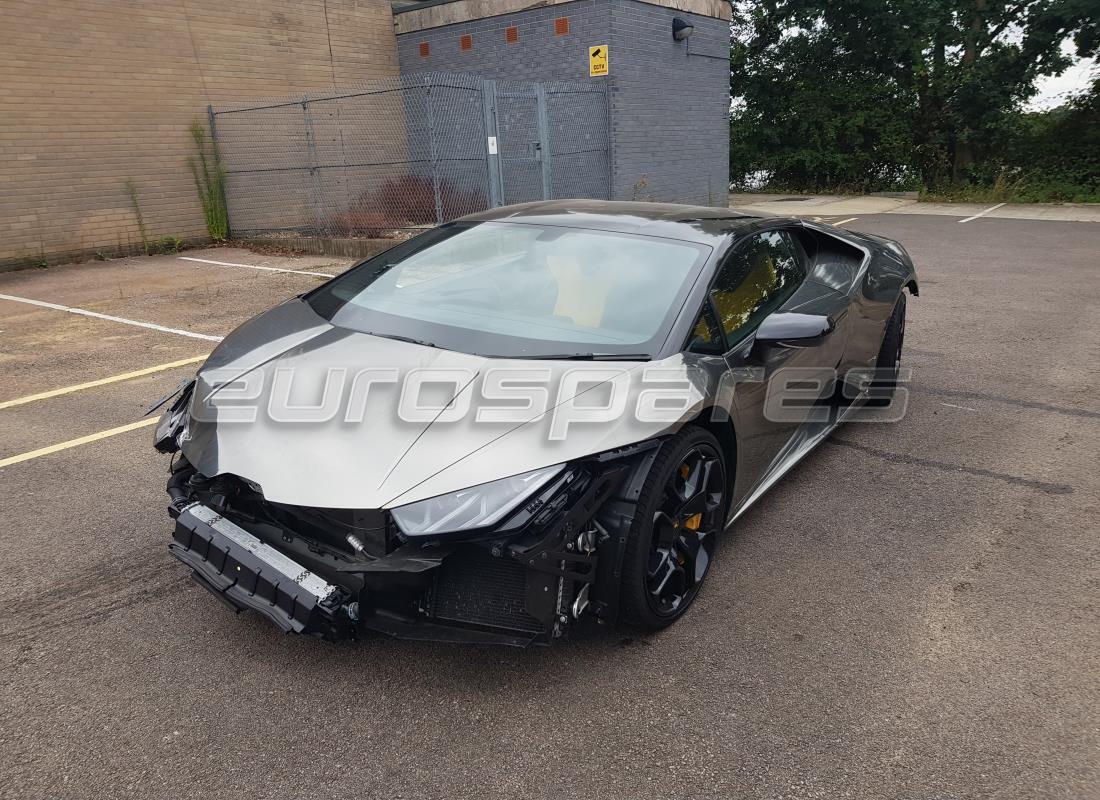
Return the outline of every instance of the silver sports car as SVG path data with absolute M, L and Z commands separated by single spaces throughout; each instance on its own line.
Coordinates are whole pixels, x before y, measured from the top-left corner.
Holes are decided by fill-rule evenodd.
M 871 406 L 891 406 L 904 338 L 906 292 L 918 294 L 914 266 L 896 241 L 794 219 L 754 216 L 723 209 L 643 203 L 556 201 L 493 209 L 428 230 L 245 323 L 222 342 L 191 381 L 169 396 L 154 438 L 158 451 L 173 454 L 167 488 L 175 530 L 168 549 L 200 583 L 232 610 L 254 609 L 284 630 L 341 639 L 368 630 L 406 638 L 513 644 L 549 643 L 586 618 L 659 630 L 681 617 L 697 596 L 716 552 L 716 538 L 776 481 L 841 423 Z

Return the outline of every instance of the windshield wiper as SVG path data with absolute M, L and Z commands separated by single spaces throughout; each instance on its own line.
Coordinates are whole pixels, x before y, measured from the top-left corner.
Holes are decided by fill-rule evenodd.
M 642 353 L 625 354 L 611 353 L 570 353 L 572 354 L 524 355 L 511 356 L 512 358 L 530 360 L 576 360 L 599 361 L 651 361 L 651 355 Z
M 388 334 L 369 331 L 364 331 L 368 335 L 390 339 L 419 345 L 432 348 L 436 347 L 435 343 L 395 334 Z

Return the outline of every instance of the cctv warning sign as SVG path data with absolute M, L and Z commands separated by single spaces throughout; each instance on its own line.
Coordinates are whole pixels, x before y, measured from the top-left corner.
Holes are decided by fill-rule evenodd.
M 590 76 L 606 76 L 609 74 L 608 45 L 600 45 L 589 48 L 589 64 Z

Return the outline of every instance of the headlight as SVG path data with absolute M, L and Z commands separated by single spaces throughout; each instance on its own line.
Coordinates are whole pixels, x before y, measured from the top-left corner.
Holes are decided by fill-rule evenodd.
M 562 471 L 564 464 L 558 464 L 503 479 L 391 509 L 391 515 L 404 534 L 413 536 L 453 532 L 486 527 L 494 524 L 526 500 Z

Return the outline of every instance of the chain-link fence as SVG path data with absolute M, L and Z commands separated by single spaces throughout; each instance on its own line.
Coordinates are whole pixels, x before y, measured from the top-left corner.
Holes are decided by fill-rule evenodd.
M 564 197 L 608 198 L 610 181 L 607 97 L 603 85 L 490 81 L 471 75 L 426 73 L 381 81 L 348 90 L 210 109 L 210 123 L 227 173 L 226 191 L 232 235 L 274 234 L 317 236 L 387 236 L 399 231 L 434 225 L 465 214 L 504 204 Z

